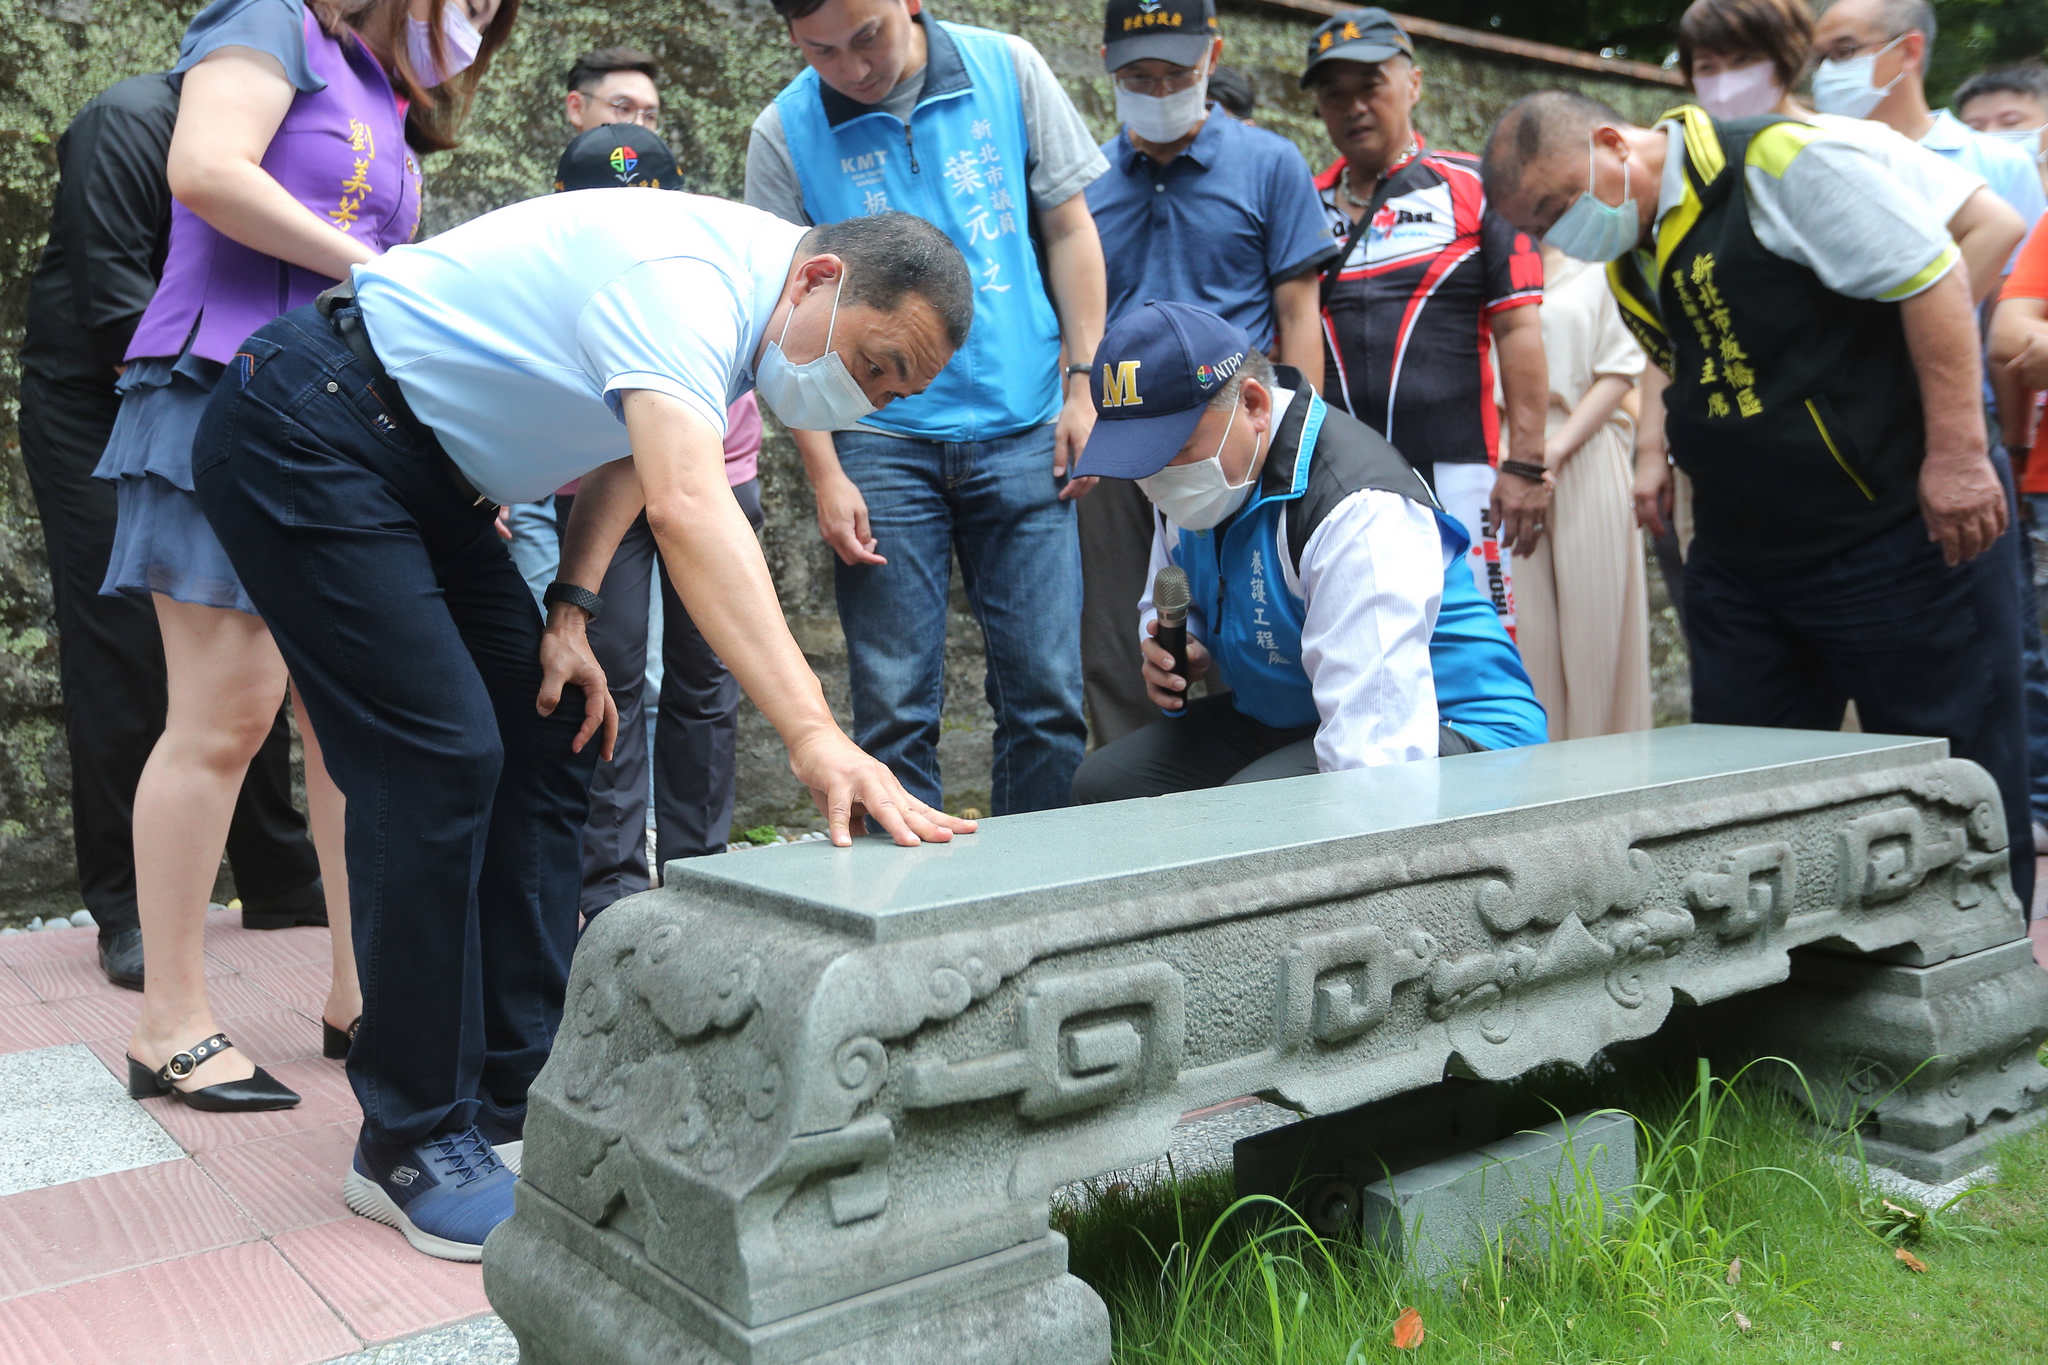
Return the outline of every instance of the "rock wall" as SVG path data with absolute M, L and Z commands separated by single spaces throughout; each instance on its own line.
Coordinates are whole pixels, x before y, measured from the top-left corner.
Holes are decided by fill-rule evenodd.
M 77 106 L 113 80 L 168 63 L 196 0 L 0 0 L 0 448 L 0 770 L 0 907 L 67 893 L 71 878 L 66 769 L 43 549 L 14 431 L 15 368 L 26 276 L 41 249 L 55 176 L 54 141 Z M 737 197 L 742 188 L 746 132 L 760 106 L 801 66 L 766 3 L 527 0 L 525 17 L 478 100 L 464 147 L 428 162 L 427 232 L 547 189 L 566 131 L 560 113 L 563 74 L 576 53 L 621 41 L 648 48 L 664 65 L 665 134 L 700 190 Z M 810 499 L 793 448 L 773 423 L 762 462 L 767 557 L 798 638 L 845 718 L 845 654 L 832 601 L 831 557 L 816 535 Z M 1425 41 L 1421 45 L 1427 83 L 1420 123 L 1437 144 L 1476 146 L 1500 108 L 1526 90 L 1567 82 L 1647 118 L 1668 99 L 1669 90 Z M 1317 165 L 1328 156 L 1322 129 L 1294 80 L 1316 15 L 1259 3 L 1225 9 L 1226 61 L 1250 73 L 1259 91 L 1261 122 L 1295 139 Z M 1092 5 L 996 0 L 973 12 L 973 21 L 1022 33 L 1040 47 L 1100 136 L 1114 131 L 1111 91 L 1098 59 L 1100 9 Z M 949 807 L 986 809 L 991 716 L 983 695 L 979 633 L 957 591 L 948 642 L 947 714 L 941 748 Z M 810 822 L 810 805 L 790 777 L 774 733 L 749 706 L 742 721 L 737 827 Z

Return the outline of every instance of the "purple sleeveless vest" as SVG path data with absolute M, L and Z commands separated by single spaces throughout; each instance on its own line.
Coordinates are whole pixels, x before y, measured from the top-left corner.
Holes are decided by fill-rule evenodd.
M 309 9 L 302 18 L 309 65 L 326 84 L 325 90 L 298 93 L 263 158 L 262 167 L 307 207 L 379 252 L 413 238 L 420 219 L 420 173 L 404 137 L 404 122 L 385 72 L 353 34 L 338 42 L 324 32 Z M 174 357 L 189 347 L 194 354 L 226 364 L 245 337 L 280 314 L 306 304 L 335 281 L 245 247 L 215 230 L 181 203 L 175 203 L 163 279 L 135 332 L 125 358 Z

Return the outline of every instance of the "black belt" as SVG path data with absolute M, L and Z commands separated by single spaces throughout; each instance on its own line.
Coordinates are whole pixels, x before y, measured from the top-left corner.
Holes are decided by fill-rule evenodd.
M 381 386 L 380 396 L 399 418 L 410 424 L 435 450 L 446 473 L 472 507 L 495 506 L 494 500 L 476 490 L 438 441 L 432 430 L 413 413 L 402 392 L 371 346 L 355 296 L 353 282 L 345 280 L 321 292 L 314 305 L 369 373 L 372 383 Z

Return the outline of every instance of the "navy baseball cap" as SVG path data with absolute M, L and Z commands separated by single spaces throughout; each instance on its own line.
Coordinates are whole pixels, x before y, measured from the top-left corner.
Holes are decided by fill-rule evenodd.
M 1181 303 L 1154 301 L 1127 313 L 1106 332 L 1091 366 L 1090 389 L 1099 420 L 1073 471 L 1075 477 L 1145 478 L 1165 467 L 1188 441 L 1208 404 L 1243 364 L 1252 347 L 1247 333 L 1210 312 Z
M 1163 60 L 1182 67 L 1198 66 L 1219 33 L 1214 0 L 1107 0 L 1104 29 L 1105 69 L 1112 74 L 1131 62 L 1148 59 Z
M 1312 74 L 1319 66 L 1330 61 L 1347 61 L 1375 65 L 1396 55 L 1415 56 L 1412 40 L 1391 14 L 1381 8 L 1367 7 L 1342 13 L 1324 22 L 1311 35 L 1306 64 L 1300 83 L 1303 88 L 1310 86 Z
M 682 181 L 673 152 L 657 134 L 635 123 L 614 123 L 591 129 L 578 135 L 565 150 L 558 163 L 554 187 L 557 192 L 623 186 L 682 189 Z

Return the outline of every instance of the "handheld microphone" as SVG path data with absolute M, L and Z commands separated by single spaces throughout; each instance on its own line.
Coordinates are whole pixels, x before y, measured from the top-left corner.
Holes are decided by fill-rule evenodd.
M 1156 643 L 1172 656 L 1174 673 L 1185 679 L 1188 675 L 1186 619 L 1191 600 L 1191 590 L 1186 572 L 1178 566 L 1169 565 L 1159 570 L 1153 586 L 1153 604 L 1157 613 Z M 1171 711 L 1176 712 L 1185 709 L 1185 696 Z

